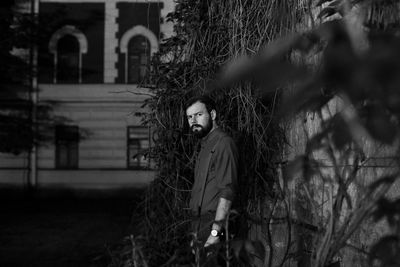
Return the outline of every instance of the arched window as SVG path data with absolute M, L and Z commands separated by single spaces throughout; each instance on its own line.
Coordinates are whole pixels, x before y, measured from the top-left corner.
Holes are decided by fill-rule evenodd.
M 58 60 L 56 68 L 56 77 L 58 83 L 79 83 L 79 56 L 80 51 L 79 47 L 79 43 L 76 37 L 68 34 L 59 39 L 57 47 L 58 55 Z
M 147 73 L 149 67 L 150 59 L 153 54 L 158 51 L 158 40 L 154 33 L 147 28 L 141 25 L 137 25 L 132 28 L 125 33 L 122 37 L 120 43 L 120 49 L 121 53 L 125 54 L 125 67 L 124 65 L 125 72 L 124 74 L 125 78 L 124 83 L 140 83 Z
M 66 25 L 55 32 L 50 39 L 49 46 L 49 50 L 54 56 L 54 70 L 53 79 L 54 83 L 82 83 L 82 55 L 88 52 L 88 43 L 84 34 L 74 26 Z
M 131 39 L 128 44 L 128 83 L 140 83 L 145 78 L 147 74 L 150 61 L 150 44 L 148 40 L 143 36 L 139 35 L 132 38 Z

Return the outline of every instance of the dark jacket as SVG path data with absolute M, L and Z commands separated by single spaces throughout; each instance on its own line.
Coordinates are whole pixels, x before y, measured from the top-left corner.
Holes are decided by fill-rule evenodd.
M 224 198 L 228 200 L 233 201 L 235 194 L 238 176 L 238 153 L 237 148 L 232 138 L 221 130 L 220 128 L 216 128 L 201 140 L 201 147 L 200 151 L 197 155 L 196 160 L 194 179 L 194 183 L 191 194 L 190 207 L 195 214 L 198 214 L 200 205 L 201 207 L 200 214 L 204 214 L 210 211 L 215 211 L 217 207 L 219 198 Z

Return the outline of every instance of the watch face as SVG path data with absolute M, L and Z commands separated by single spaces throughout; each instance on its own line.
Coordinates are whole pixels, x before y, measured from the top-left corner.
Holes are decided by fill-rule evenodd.
M 211 233 L 211 235 L 215 237 L 218 236 L 218 231 L 216 230 L 212 230 Z

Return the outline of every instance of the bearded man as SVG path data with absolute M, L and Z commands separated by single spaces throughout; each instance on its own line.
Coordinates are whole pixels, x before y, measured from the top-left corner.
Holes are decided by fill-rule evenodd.
M 194 182 L 191 194 L 190 207 L 195 218 L 193 226 L 199 240 L 207 247 L 219 242 L 224 233 L 225 220 L 229 214 L 233 200 L 234 200 L 238 174 L 238 151 L 233 139 L 219 128 L 217 122 L 217 113 L 216 106 L 213 100 L 206 96 L 199 96 L 190 99 L 186 104 L 186 115 L 191 132 L 196 136 L 201 139 L 196 156 L 196 161 L 194 173 Z

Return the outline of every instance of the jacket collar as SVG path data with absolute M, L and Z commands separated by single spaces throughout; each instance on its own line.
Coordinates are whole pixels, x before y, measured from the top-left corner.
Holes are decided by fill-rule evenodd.
M 218 135 L 219 134 L 217 133 L 221 131 L 218 125 L 216 128 L 215 128 L 211 131 L 204 137 L 202 138 L 201 143 L 203 145 L 204 145 L 210 142 L 213 142 L 214 139 L 217 138 Z

